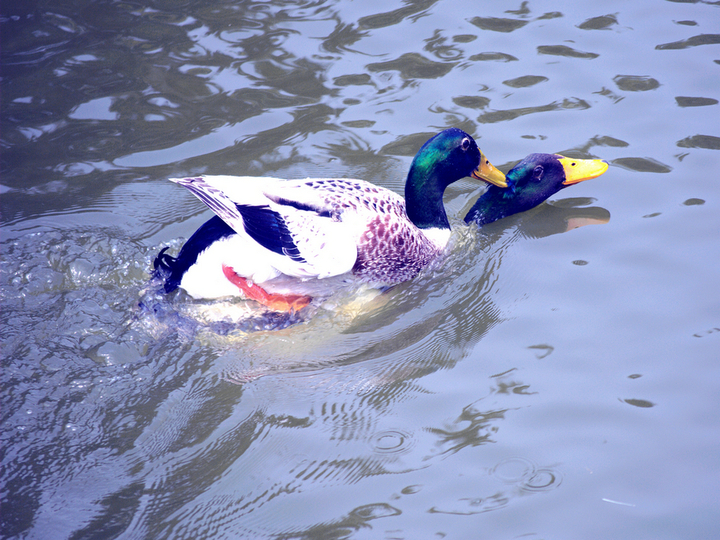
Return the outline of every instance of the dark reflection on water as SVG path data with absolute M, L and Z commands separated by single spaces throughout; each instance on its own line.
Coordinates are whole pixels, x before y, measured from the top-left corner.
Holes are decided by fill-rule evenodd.
M 543 54 L 557 56 L 561 56 L 573 58 L 592 59 L 596 58 L 600 55 L 590 52 L 579 51 L 571 47 L 563 45 L 548 45 L 546 46 L 539 46 L 537 49 L 539 54 Z
M 668 166 L 655 160 L 647 158 L 620 158 L 613 160 L 613 164 L 630 169 L 631 170 L 642 172 L 665 173 L 669 173 L 672 169 Z
M 677 96 L 675 99 L 679 107 L 690 107 L 703 106 L 714 105 L 718 103 L 718 100 L 711 98 L 698 98 L 681 96 Z
M 534 76 L 528 75 L 509 80 L 503 81 L 503 85 L 504 84 L 511 87 L 518 88 L 528 87 L 549 80 L 545 77 L 541 76 Z
M 622 90 L 635 92 L 653 90 L 659 87 L 660 83 L 653 78 L 644 76 L 619 76 L 614 77 L 614 80 L 619 88 Z
M 557 536 L 557 524 L 576 538 L 591 528 L 610 538 L 637 530 L 655 538 L 708 537 L 717 522 L 712 487 L 702 482 L 717 470 L 712 435 L 719 426 L 706 412 L 715 398 L 716 276 L 707 270 L 716 236 L 718 149 L 717 6 L 707 2 L 672 2 L 609 6 L 532 2 L 476 8 L 447 2 L 250 1 L 130 2 L 10 2 L 0 10 L 2 85 L 0 144 L 0 254 L 2 535 L 20 538 L 284 538 L 470 537 Z M 206 211 L 165 179 L 184 174 L 360 177 L 400 192 L 411 157 L 428 137 L 451 124 L 472 133 L 491 160 L 505 171 L 529 152 L 559 152 L 578 158 L 598 156 L 611 162 L 611 171 L 561 198 L 478 231 L 460 224 L 479 188 L 469 180 L 450 186 L 446 203 L 456 230 L 448 257 L 418 278 L 356 307 L 346 298 L 310 317 L 257 319 L 240 327 L 225 318 L 211 325 L 200 316 L 242 307 L 152 297 L 146 288 L 152 259 L 162 244 L 176 248 L 208 217 Z M 642 508 L 642 516 L 598 512 L 598 500 L 628 500 Z
M 675 42 L 661 44 L 656 46 L 656 49 L 663 50 L 684 49 L 690 47 L 705 45 L 720 44 L 720 34 L 704 34 L 693 36 L 687 39 Z
M 474 17 L 470 22 L 482 30 L 487 30 L 507 33 L 512 32 L 526 25 L 528 21 L 519 20 L 504 18 L 488 18 Z
M 505 53 L 493 52 L 488 52 L 486 53 L 482 53 L 471 56 L 468 60 L 475 61 L 498 61 L 503 62 L 518 61 L 518 58 L 511 55 Z
M 577 27 L 584 30 L 595 30 L 608 29 L 612 26 L 618 23 L 617 19 L 615 15 L 610 14 L 608 15 L 593 17 L 584 21 L 584 22 L 578 25 Z
M 695 135 L 676 142 L 678 147 L 691 148 L 702 148 L 716 150 L 720 150 L 720 137 L 704 135 Z
M 433 62 L 418 54 L 404 54 L 397 59 L 388 62 L 369 64 L 366 66 L 369 71 L 374 72 L 381 72 L 393 70 L 398 70 L 404 79 L 428 79 L 439 78 L 449 73 L 454 68 L 453 64 Z
M 555 102 L 545 105 L 498 111 L 494 111 L 486 113 L 477 118 L 478 122 L 485 124 L 506 121 L 530 114 L 541 113 L 566 109 L 583 109 L 591 107 L 586 101 L 574 98 L 570 98 L 559 102 Z
M 430 276 L 393 292 L 392 310 L 388 304 L 353 322 L 342 334 L 328 335 L 322 324 L 244 339 L 244 353 L 239 356 L 235 344 L 220 362 L 210 347 L 171 336 L 153 344 L 130 319 L 132 296 L 112 306 L 104 305 L 103 288 L 135 271 L 133 281 L 142 280 L 142 268 L 131 259 L 136 251 L 128 240 L 108 243 L 109 232 L 89 231 L 79 243 L 58 234 L 44 235 L 45 246 L 18 287 L 23 299 L 7 297 L 18 321 L 7 328 L 36 328 L 38 332 L 31 340 L 18 332 L 4 336 L 6 354 L 13 360 L 12 369 L 4 374 L 10 393 L 5 411 L 6 442 L 20 462 L 51 463 L 50 468 L 15 469 L 6 485 L 19 496 L 4 502 L 8 526 L 19 531 L 33 524 L 45 531 L 51 520 L 42 502 L 49 493 L 85 486 L 83 495 L 74 496 L 73 507 L 91 512 L 77 524 L 82 534 L 112 535 L 129 529 L 133 535 L 156 537 L 169 534 L 167 519 L 182 508 L 206 507 L 226 516 L 213 518 L 231 529 L 271 500 L 316 485 L 350 485 L 370 476 L 404 473 L 425 468 L 440 457 L 492 441 L 496 423 L 504 418 L 505 410 L 466 407 L 449 427 L 426 429 L 423 435 L 400 430 L 378 431 L 377 426 L 392 403 L 402 403 L 423 390 L 419 380 L 436 370 L 451 368 L 469 346 L 496 324 L 500 313 L 490 294 L 502 253 L 514 243 L 516 223 L 488 228 L 477 247 L 489 255 L 482 280 L 465 273 L 475 259 L 447 263 L 458 289 L 439 304 L 431 299 L 443 293 L 443 280 Z M 221 471 L 232 471 L 248 452 L 273 432 L 316 430 L 318 425 L 330 430 L 330 441 L 364 444 L 336 459 L 321 454 L 272 466 L 274 480 L 269 485 L 257 478 L 230 508 L 209 494 L 226 484 Z M 224 381 L 250 381 L 270 375 L 316 373 L 320 366 L 344 366 L 351 371 L 322 374 L 311 386 L 328 397 L 319 409 L 296 414 L 241 407 L 245 391 Z M 27 262 L 37 240 L 27 236 L 17 240 L 12 255 Z M 313 340 L 312 346 L 289 351 L 281 342 L 294 337 L 299 346 L 305 337 Z M 498 395 L 521 383 L 500 377 L 495 380 Z M 42 259 L 55 252 L 56 270 L 44 276 Z M 311 390 L 290 379 L 279 387 L 301 394 Z M 22 373 L 37 363 L 41 385 Z M 126 260 L 122 269 L 110 269 L 107 256 Z M 64 298 L 48 303 L 54 289 L 65 291 Z M 73 470 L 70 485 L 63 478 L 62 470 Z M 203 535 L 204 525 L 196 524 L 193 535 Z M 43 487 L 41 491 L 20 489 L 24 485 Z M 574 213 L 571 205 L 560 214 L 568 217 Z M 564 230 L 564 216 L 553 220 Z M 420 319 L 416 307 L 427 304 Z M 284 525 L 293 530 L 302 521 Z M 50 343 L 45 338 L 50 333 L 57 337 Z M 197 520 L 194 509 L 187 518 Z

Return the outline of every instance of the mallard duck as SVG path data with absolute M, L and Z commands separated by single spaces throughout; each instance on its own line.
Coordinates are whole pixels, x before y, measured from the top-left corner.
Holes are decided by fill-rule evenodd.
M 450 184 L 468 175 L 503 188 L 506 177 L 486 159 L 471 136 L 456 127 L 443 131 L 426 142 L 413 159 L 405 185 L 405 199 L 391 191 L 361 180 L 335 179 L 286 180 L 263 177 L 206 176 L 171 180 L 189 189 L 217 215 L 201 226 L 184 245 L 176 258 L 161 251 L 154 261 L 155 274 L 164 281 L 164 292 L 169 293 L 180 287 L 194 298 L 215 298 L 238 295 L 256 300 L 275 311 L 299 310 L 312 300 L 307 294 L 293 294 L 293 283 L 351 274 L 366 282 L 390 285 L 411 279 L 443 250 L 450 237 L 450 226 L 443 204 L 443 193 Z
M 506 174 L 507 188 L 501 189 L 491 185 L 477 200 L 465 217 L 465 223 L 475 223 L 481 226 L 514 214 L 528 210 L 540 204 L 560 190 L 583 181 L 601 176 L 608 168 L 608 164 L 604 161 L 596 159 L 579 159 L 569 158 L 556 154 L 530 154 Z

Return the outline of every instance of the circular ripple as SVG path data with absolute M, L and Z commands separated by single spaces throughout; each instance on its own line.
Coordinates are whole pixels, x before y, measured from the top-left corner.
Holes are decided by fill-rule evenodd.
M 371 437 L 370 444 L 375 452 L 383 454 L 395 454 L 405 452 L 411 448 L 413 440 L 411 435 L 405 432 L 397 430 L 380 431 Z
M 522 491 L 533 492 L 546 491 L 557 487 L 562 483 L 562 478 L 559 472 L 550 468 L 538 468 L 532 461 L 522 458 L 514 457 L 501 461 L 489 472 L 505 483 L 517 485 Z
M 535 465 L 528 460 L 521 458 L 513 457 L 502 461 L 489 471 L 503 482 L 513 484 L 521 482 L 535 473 Z
M 351 515 L 355 516 L 365 521 L 386 517 L 396 516 L 401 514 L 401 511 L 385 503 L 375 503 L 377 504 L 372 504 L 361 506 L 352 510 Z
M 550 469 L 537 469 L 524 483 L 521 487 L 523 490 L 535 492 L 540 491 L 546 491 L 554 489 L 560 485 L 562 481 L 562 478 L 558 472 Z

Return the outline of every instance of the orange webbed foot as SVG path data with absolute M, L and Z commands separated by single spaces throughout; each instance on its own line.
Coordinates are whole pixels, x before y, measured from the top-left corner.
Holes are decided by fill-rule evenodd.
M 291 295 L 271 294 L 258 285 L 250 282 L 245 278 L 237 274 L 232 267 L 223 265 L 223 272 L 226 278 L 240 289 L 248 298 L 256 301 L 274 311 L 298 311 L 306 306 L 311 302 L 312 298 L 308 296 L 298 295 Z

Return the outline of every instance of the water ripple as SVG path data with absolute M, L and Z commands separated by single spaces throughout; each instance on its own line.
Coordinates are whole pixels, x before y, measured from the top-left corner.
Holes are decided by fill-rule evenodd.
M 697 35 L 684 40 L 662 44 L 656 46 L 655 50 L 671 50 L 684 49 L 704 45 L 720 44 L 720 34 L 700 34 L 702 35 Z
M 474 61 L 492 61 L 505 62 L 518 61 L 518 58 L 509 54 L 498 52 L 484 52 L 486 53 L 481 53 L 470 56 L 469 60 Z
M 406 19 L 411 19 L 426 11 L 435 4 L 438 0 L 421 0 L 393 11 L 380 13 L 363 17 L 358 20 L 358 24 L 361 28 L 368 29 L 378 29 L 400 24 Z
M 409 433 L 398 430 L 389 430 L 376 433 L 371 437 L 370 444 L 374 451 L 380 454 L 396 454 L 408 452 L 412 449 L 413 444 L 413 438 Z
M 461 498 L 455 504 L 444 506 L 434 506 L 427 511 L 433 513 L 456 515 L 474 515 L 501 509 L 507 506 L 511 499 L 504 494 L 497 493 L 486 497 L 479 497 Z
M 664 173 L 668 173 L 672 171 L 671 167 L 651 158 L 628 157 L 626 158 L 618 158 L 610 161 L 615 165 L 631 170 L 639 172 Z
M 676 96 L 676 101 L 679 107 L 691 107 L 706 106 L 718 104 L 718 100 L 713 98 L 695 97 Z
M 636 92 L 653 90 L 659 87 L 660 83 L 655 79 L 651 77 L 645 76 L 617 75 L 613 80 L 621 90 Z
M 566 109 L 577 109 L 581 110 L 590 108 L 589 102 L 576 98 L 568 98 L 560 102 L 555 102 L 545 105 L 530 107 L 525 107 L 514 109 L 491 111 L 483 114 L 477 118 L 477 121 L 484 124 L 513 120 L 519 117 L 531 114 L 561 110 Z
M 610 14 L 612 15 L 599 16 L 588 19 L 576 27 L 585 30 L 601 30 L 608 29 L 612 26 L 618 23 L 616 15 Z
M 720 137 L 708 135 L 693 135 L 695 136 L 688 137 L 677 142 L 677 147 L 690 148 L 700 148 L 716 150 L 720 150 Z
M 525 26 L 529 21 L 505 18 L 485 17 L 475 17 L 468 22 L 483 30 L 506 33 L 512 32 Z
M 521 490 L 530 492 L 545 491 L 557 488 L 562 482 L 562 478 L 559 472 L 551 468 L 539 468 L 531 461 L 523 458 L 513 457 L 500 462 L 491 469 L 490 473 L 504 483 L 518 486 Z
M 523 88 L 532 86 L 550 80 L 546 77 L 542 76 L 527 75 L 503 81 L 503 84 L 515 88 Z
M 568 57 L 573 58 L 592 59 L 597 58 L 600 54 L 579 51 L 568 46 L 562 45 L 549 45 L 545 46 L 537 46 L 538 55 L 539 54 Z
M 366 67 L 369 71 L 374 72 L 399 71 L 402 79 L 432 79 L 439 78 L 449 73 L 456 64 L 455 63 L 437 62 L 432 61 L 417 53 L 406 53 L 394 60 L 385 62 L 368 64 Z

